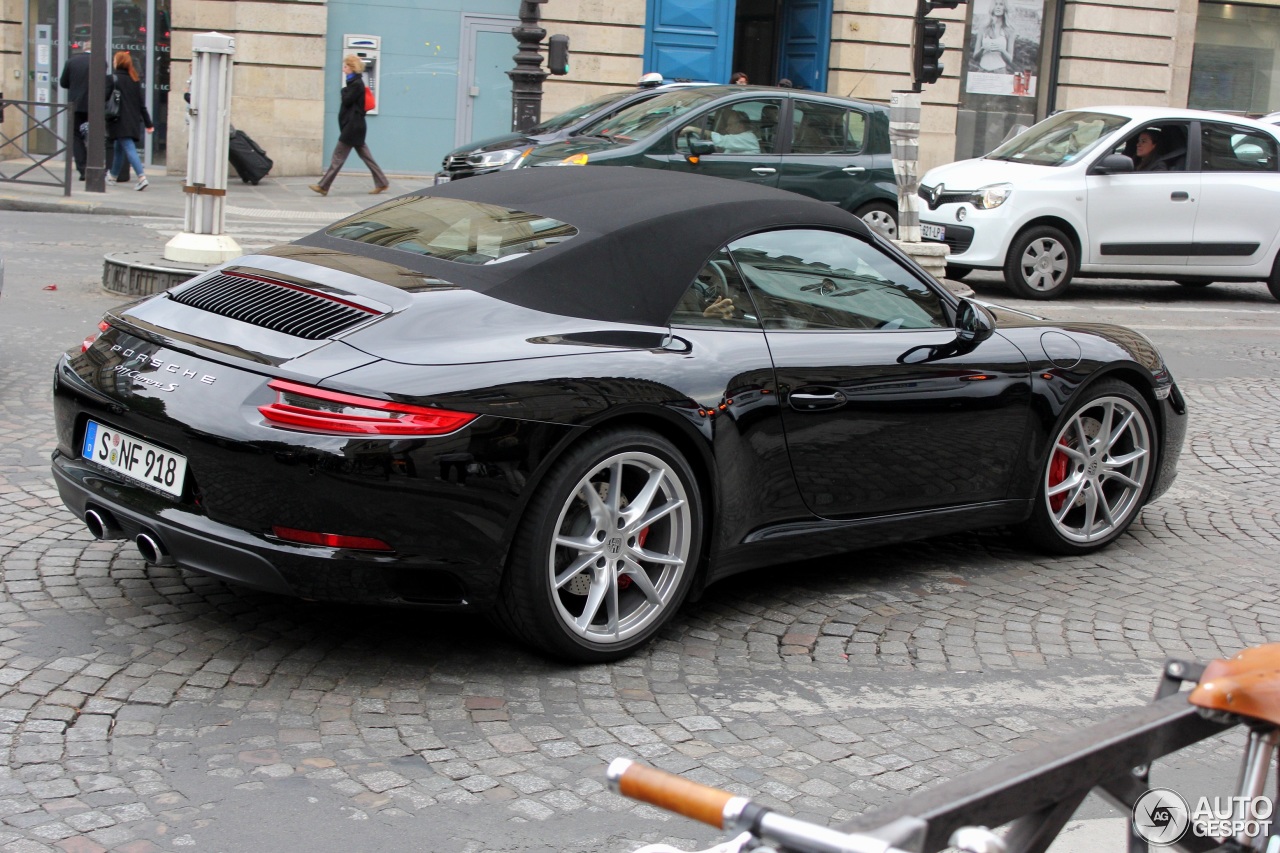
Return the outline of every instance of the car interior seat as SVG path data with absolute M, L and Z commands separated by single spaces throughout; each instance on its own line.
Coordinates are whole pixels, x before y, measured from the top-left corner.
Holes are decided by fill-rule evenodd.
M 831 150 L 829 135 L 825 123 L 820 115 L 807 114 L 802 119 L 799 125 L 796 129 L 792 147 L 793 152 L 812 154 L 826 153 Z
M 1161 128 L 1161 139 L 1157 154 L 1158 159 L 1165 164 L 1168 171 L 1185 171 L 1186 147 L 1186 128 L 1181 125 L 1171 125 Z

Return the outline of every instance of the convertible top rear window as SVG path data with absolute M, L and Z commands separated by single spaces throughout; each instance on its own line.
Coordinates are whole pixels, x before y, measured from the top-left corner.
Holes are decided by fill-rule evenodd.
M 482 265 L 509 261 L 561 242 L 578 234 L 576 227 L 555 219 L 491 204 L 434 196 L 413 196 L 394 200 L 335 223 L 325 233 L 329 236 L 467 264 Z

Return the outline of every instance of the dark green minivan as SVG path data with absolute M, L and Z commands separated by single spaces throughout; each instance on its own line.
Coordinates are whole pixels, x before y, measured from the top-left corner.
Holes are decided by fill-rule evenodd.
M 888 108 L 882 105 L 800 90 L 731 85 L 671 91 L 626 109 L 589 128 L 570 140 L 537 147 L 525 157 L 520 167 L 594 165 L 637 166 L 687 172 L 747 181 L 795 192 L 849 209 L 886 237 L 896 237 L 897 199 L 888 135 Z

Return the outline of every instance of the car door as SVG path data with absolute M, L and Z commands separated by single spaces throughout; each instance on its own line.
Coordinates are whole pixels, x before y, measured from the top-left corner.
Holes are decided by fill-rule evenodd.
M 748 236 L 730 244 L 731 255 L 749 291 L 772 353 L 788 452 L 799 490 L 811 512 L 824 517 L 840 518 L 970 504 L 1005 499 L 1013 466 L 1017 464 L 1029 417 L 1029 368 L 1020 351 L 997 334 L 970 349 L 957 348 L 949 300 L 869 241 L 846 233 L 790 228 Z
M 1280 207 L 1280 166 L 1278 162 L 1276 137 L 1264 130 L 1225 123 L 1202 121 L 1200 125 L 1201 184 L 1190 265 L 1212 267 L 1265 265 L 1277 233 L 1278 222 L 1276 212 Z
M 1188 170 L 1184 143 L 1189 137 L 1189 122 L 1164 121 L 1148 123 L 1131 129 L 1120 142 L 1101 153 L 1085 177 L 1086 212 L 1088 251 L 1085 263 L 1117 267 L 1154 266 L 1180 267 L 1187 264 L 1193 238 L 1200 188 L 1200 172 Z M 1178 137 L 1183 141 L 1184 156 L 1169 158 L 1160 171 L 1139 171 L 1102 174 L 1097 173 L 1097 160 L 1110 153 L 1133 154 L 1137 137 L 1149 127 L 1154 130 L 1172 146 Z
M 892 161 L 887 148 L 887 141 L 874 125 L 876 115 L 869 110 L 796 97 L 791 103 L 791 113 L 787 123 L 787 148 L 783 149 L 778 187 L 826 202 L 836 204 L 850 211 L 856 210 L 868 201 L 885 198 L 878 189 L 877 182 L 893 184 Z
M 687 119 L 671 134 L 675 154 L 669 157 L 668 169 L 676 171 L 720 177 L 768 186 L 777 186 L 780 157 L 777 152 L 776 131 L 782 103 L 780 98 L 754 98 L 722 104 Z M 693 156 L 690 147 L 690 139 L 710 140 L 715 148 L 714 152 Z

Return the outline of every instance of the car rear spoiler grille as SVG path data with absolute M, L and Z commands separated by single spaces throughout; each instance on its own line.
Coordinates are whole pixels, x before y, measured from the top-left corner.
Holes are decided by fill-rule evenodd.
M 297 285 L 264 277 L 219 273 L 211 277 L 171 290 L 168 296 L 177 302 L 244 322 L 305 339 L 321 340 L 385 313 Z

